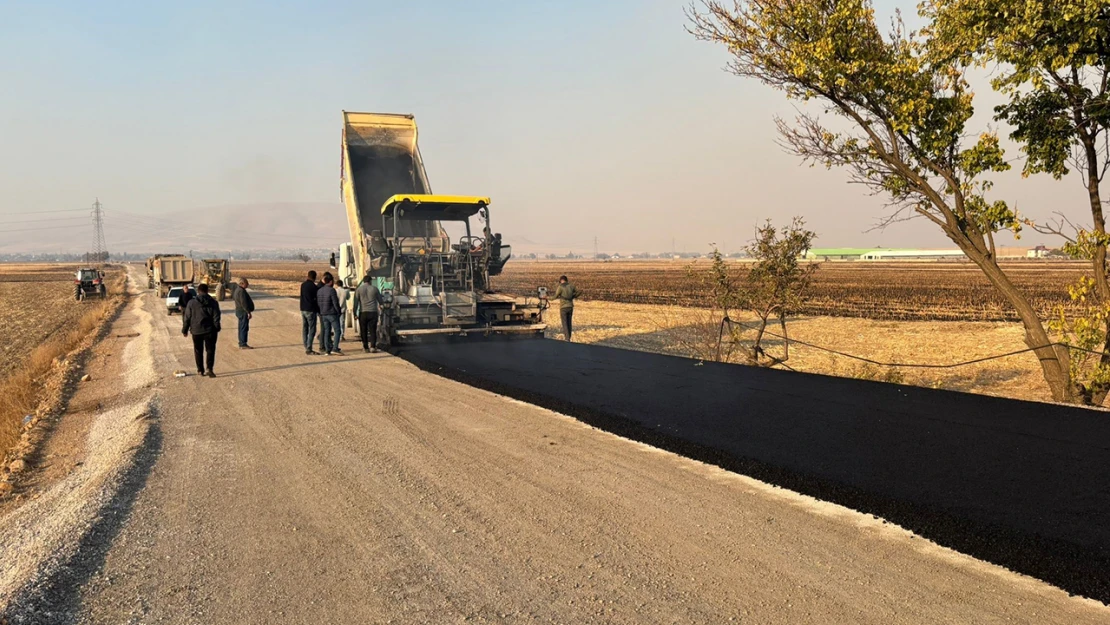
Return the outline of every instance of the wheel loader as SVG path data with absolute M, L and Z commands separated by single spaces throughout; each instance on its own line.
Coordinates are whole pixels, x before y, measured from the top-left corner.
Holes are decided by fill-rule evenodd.
M 521 298 L 496 292 L 490 279 L 498 275 L 511 257 L 511 247 L 491 230 L 489 197 L 440 195 L 432 194 L 417 143 L 417 126 L 412 115 L 344 112 L 341 187 L 351 236 L 350 249 L 341 249 L 339 274 L 361 278 L 369 273 L 383 295 L 379 326 L 379 344 L 387 346 L 439 338 L 510 336 L 542 339 L 544 327 L 544 307 L 539 297 Z M 451 224 L 459 233 L 454 242 L 443 225 Z
M 219 301 L 224 301 L 232 289 L 228 259 L 205 259 L 200 262 L 200 283 L 207 284 L 210 292 Z

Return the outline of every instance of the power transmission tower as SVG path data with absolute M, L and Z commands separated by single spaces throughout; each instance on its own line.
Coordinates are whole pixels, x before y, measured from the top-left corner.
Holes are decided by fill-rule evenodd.
M 106 255 L 106 246 L 103 228 L 103 216 L 102 205 L 97 198 L 93 205 L 92 217 L 93 215 L 94 234 L 93 249 L 95 253 L 96 262 L 104 262 L 107 260 Z

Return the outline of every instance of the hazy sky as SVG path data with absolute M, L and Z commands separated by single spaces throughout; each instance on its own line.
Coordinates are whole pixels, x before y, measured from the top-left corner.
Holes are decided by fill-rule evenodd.
M 155 215 L 194 207 L 280 201 L 337 202 L 341 109 L 415 113 L 420 129 L 422 150 L 435 192 L 492 195 L 496 229 L 512 237 L 587 251 L 597 235 L 602 249 L 669 250 L 673 236 L 683 250 L 705 249 L 711 241 L 736 249 L 749 237 L 755 222 L 805 215 L 823 245 L 945 245 L 945 239 L 924 223 L 897 225 L 882 233 L 863 233 L 885 209 L 839 172 L 808 168 L 776 147 L 772 116 L 793 114 L 782 94 L 723 72 L 726 52 L 685 34 L 681 0 L 628 0 L 540 2 L 503 1 L 305 2 L 0 2 L 0 229 L 28 216 L 15 213 L 87 206 L 96 195 L 112 210 Z M 1044 177 L 1021 182 L 1014 176 L 996 189 L 1033 217 L 1061 208 L 1081 216 L 1083 191 L 1074 177 L 1061 184 Z M 878 0 L 886 16 L 896 6 L 912 14 L 916 1 Z

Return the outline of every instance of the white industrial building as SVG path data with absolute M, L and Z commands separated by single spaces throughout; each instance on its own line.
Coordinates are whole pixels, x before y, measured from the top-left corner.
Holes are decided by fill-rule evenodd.
M 967 257 L 962 250 L 956 249 L 928 250 L 906 249 L 874 249 L 860 256 L 861 260 L 963 260 Z

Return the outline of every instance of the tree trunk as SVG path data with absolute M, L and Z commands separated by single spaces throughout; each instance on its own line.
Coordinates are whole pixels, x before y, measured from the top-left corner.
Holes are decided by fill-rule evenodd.
M 1079 403 L 1084 400 L 1077 395 L 1071 379 L 1070 366 L 1070 354 L 1065 346 L 1049 346 L 1052 342 L 1040 318 L 1026 296 L 1019 290 L 997 264 L 993 258 L 989 258 L 978 250 L 972 248 L 965 250 L 971 260 L 977 264 L 992 284 L 1015 309 L 1025 330 L 1025 342 L 1028 347 L 1033 348 L 1042 368 L 1042 374 L 1055 401 L 1066 403 Z
M 752 365 L 760 365 L 760 357 L 763 352 L 761 342 L 765 332 L 769 317 L 762 314 L 760 314 L 760 324 L 755 337 L 754 342 L 749 355 Z
M 1098 151 L 1095 145 L 1095 137 L 1087 132 L 1081 132 L 1081 138 L 1086 162 L 1087 176 L 1086 183 L 1092 215 L 1093 228 L 1097 238 L 1092 256 L 1092 269 L 1097 291 L 1102 304 L 1110 303 L 1110 283 L 1107 273 L 1106 223 L 1102 208 L 1099 173 Z M 1081 390 L 1085 403 L 1099 406 L 1103 404 L 1110 389 L 1110 385 L 1103 383 L 1090 385 Z M 1110 366 L 1110 318 L 1102 331 L 1105 331 L 1102 353 L 1099 359 L 1099 366 L 1104 367 Z

